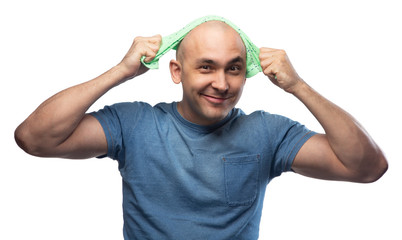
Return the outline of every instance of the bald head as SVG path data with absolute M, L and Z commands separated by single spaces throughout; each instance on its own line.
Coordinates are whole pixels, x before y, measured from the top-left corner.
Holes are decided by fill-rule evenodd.
M 242 40 L 239 34 L 230 26 L 222 21 L 218 21 L 214 20 L 203 23 L 196 27 L 187 34 L 181 42 L 177 49 L 176 54 L 177 60 L 183 64 L 188 56 L 199 51 L 194 51 L 192 50 L 209 49 L 213 49 L 211 48 L 219 49 L 224 46 L 239 49 L 242 55 L 244 55 L 244 61 L 246 58 L 246 49 Z

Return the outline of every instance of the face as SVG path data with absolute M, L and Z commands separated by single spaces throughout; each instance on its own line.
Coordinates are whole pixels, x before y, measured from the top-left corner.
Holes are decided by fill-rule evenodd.
M 195 28 L 184 38 L 178 50 L 177 59 L 171 61 L 170 66 L 172 77 L 175 83 L 182 83 L 183 91 L 183 99 L 178 105 L 178 111 L 183 117 L 191 122 L 201 125 L 211 125 L 225 118 L 237 103 L 240 98 L 246 80 L 245 76 L 246 70 L 246 51 L 243 43 L 238 33 L 229 26 L 221 22 L 206 22 Z

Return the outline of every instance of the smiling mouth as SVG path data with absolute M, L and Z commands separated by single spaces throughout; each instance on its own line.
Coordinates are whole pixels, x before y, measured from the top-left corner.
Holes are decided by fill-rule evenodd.
M 215 104 L 221 104 L 225 102 L 225 101 L 229 99 L 229 97 L 220 97 L 214 96 L 203 94 L 200 95 L 205 98 L 208 101 Z

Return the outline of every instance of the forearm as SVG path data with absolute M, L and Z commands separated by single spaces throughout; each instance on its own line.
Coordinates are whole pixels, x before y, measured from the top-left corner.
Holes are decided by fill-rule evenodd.
M 384 158 L 380 149 L 364 129 L 351 115 L 322 96 L 309 86 L 302 81 L 295 89 L 294 87 L 292 94 L 298 98 L 311 112 L 319 122 L 323 128 L 329 143 L 333 151 L 346 168 L 356 171 L 364 172 L 366 167 L 368 171 L 379 164 L 379 159 Z
M 382 152 L 361 125 L 348 113 L 326 99 L 315 91 L 302 80 L 296 72 L 289 60 L 285 51 L 271 48 L 260 48 L 260 53 L 259 57 L 264 74 L 277 86 L 297 97 L 312 113 L 322 126 L 326 134 L 313 137 L 307 141 L 299 151 L 292 166 L 294 170 L 305 175 L 325 179 L 342 180 L 360 182 L 370 182 L 375 181 L 384 174 L 388 166 L 386 159 Z
M 37 148 L 39 143 L 45 148 L 49 148 L 54 147 L 60 144 L 70 136 L 81 120 L 90 106 L 100 97 L 123 80 L 125 76 L 118 70 L 118 67 L 115 67 L 96 78 L 87 82 L 71 87 L 60 92 L 51 97 L 40 105 L 16 130 L 15 135 L 17 141 L 22 148 Z

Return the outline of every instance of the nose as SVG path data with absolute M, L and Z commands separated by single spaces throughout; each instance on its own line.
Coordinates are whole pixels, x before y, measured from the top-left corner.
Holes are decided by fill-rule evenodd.
M 225 73 L 224 71 L 217 71 L 215 74 L 214 79 L 211 85 L 214 89 L 222 93 L 224 93 L 228 91 L 229 87 L 229 85 L 226 78 Z

